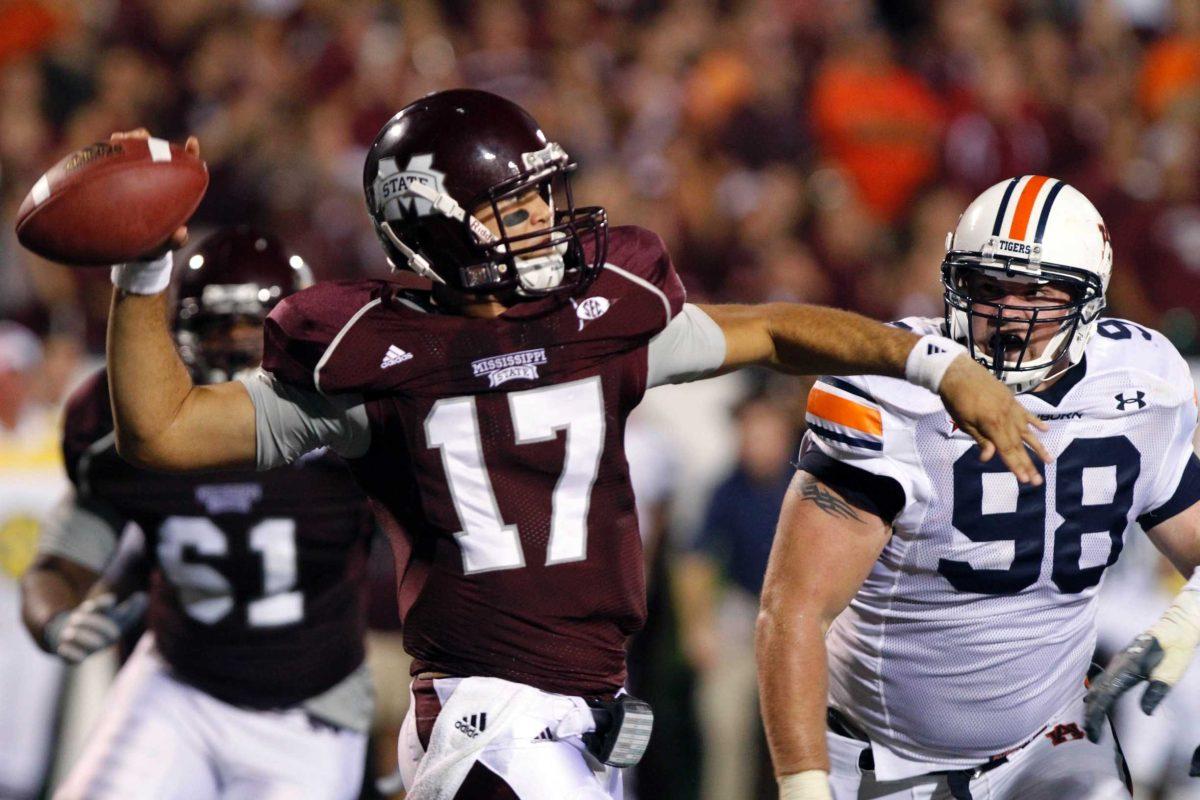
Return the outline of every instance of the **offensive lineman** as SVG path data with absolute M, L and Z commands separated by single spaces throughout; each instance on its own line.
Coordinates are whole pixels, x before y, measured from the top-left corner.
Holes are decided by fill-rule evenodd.
M 118 445 L 125 456 L 160 469 L 193 469 L 225 465 L 279 466 L 324 443 L 346 457 L 392 536 L 406 649 L 414 656 L 413 704 L 401 735 L 399 760 L 410 798 L 619 798 L 620 768 L 637 762 L 649 736 L 649 707 L 622 697 L 625 640 L 643 624 L 645 601 L 639 537 L 622 442 L 625 418 L 648 387 L 756 363 L 797 372 L 862 370 L 910 377 L 941 393 L 960 420 L 1026 480 L 1039 481 L 1020 440 L 1041 448 L 1026 425 L 1039 423 L 945 337 L 923 338 L 829 309 L 784 305 L 753 307 L 689 305 L 660 238 L 638 227 L 608 228 L 603 208 L 576 208 L 565 180 L 572 163 L 522 108 L 484 91 L 437 92 L 409 105 L 385 125 L 369 153 L 364 178 L 369 211 L 389 261 L 430 279 L 432 291 L 404 291 L 377 279 L 319 285 L 282 302 L 266 323 L 263 372 L 254 380 L 194 388 L 174 353 L 161 321 L 164 260 L 118 266 L 109 333 L 109 360 Z
M 1123 320 L 1100 318 L 1113 254 L 1104 222 L 1084 196 L 1059 180 L 1027 175 L 992 186 L 967 207 L 948 242 L 943 267 L 946 319 L 908 319 L 899 324 L 920 333 L 942 332 L 963 343 L 1017 393 L 1019 402 L 1051 426 L 1046 441 L 1056 457 L 1041 486 L 1020 485 L 985 462 L 931 393 L 889 378 L 866 376 L 820 380 L 810 396 L 801 468 L 785 501 L 763 593 L 758 648 L 764 718 L 783 798 L 941 798 L 1024 800 L 1128 797 L 1123 767 L 1107 725 L 1096 724 L 1098 744 L 1084 738 L 1084 680 L 1095 641 L 1095 596 L 1104 571 L 1120 554 L 1124 535 L 1135 520 L 1186 576 L 1200 563 L 1200 465 L 1191 447 L 1197 412 L 1188 366 L 1164 336 Z
M 116 641 L 140 595 L 118 603 L 119 584 L 149 571 L 148 629 L 114 683 L 105 713 L 79 760 L 54 796 L 60 800 L 207 798 L 353 798 L 359 793 L 372 708 L 369 680 L 363 665 L 365 621 L 361 589 L 368 543 L 374 529 L 364 496 L 339 458 L 314 452 L 289 468 L 267 473 L 237 472 L 172 475 L 133 468 L 116 454 L 106 376 L 102 370 L 86 382 L 67 403 L 63 448 L 73 492 L 64 502 L 58 524 L 42 534 L 38 559 L 22 580 L 25 622 L 40 645 L 72 664 Z M 193 378 L 199 385 L 226 380 L 261 363 L 261 327 L 268 311 L 287 295 L 313 282 L 308 267 L 274 237 L 247 228 L 227 228 L 210 235 L 194 250 L 178 279 L 175 337 Z M 126 521 L 136 522 L 144 537 L 143 555 L 126 564 L 125 545 L 113 556 Z

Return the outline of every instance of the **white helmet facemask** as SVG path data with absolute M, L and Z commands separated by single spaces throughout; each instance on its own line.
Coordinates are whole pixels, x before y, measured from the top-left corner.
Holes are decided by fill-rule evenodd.
M 1112 251 L 1104 223 L 1090 202 L 1068 184 L 1040 176 L 1026 176 L 999 183 L 982 193 L 964 212 L 955 231 L 948 235 L 942 275 L 948 335 L 968 346 L 971 356 L 1017 393 L 1029 391 L 1061 374 L 1081 360 L 1105 304 L 1104 294 L 1111 271 Z M 1011 295 L 1048 285 L 1064 291 L 1068 299 L 1053 303 L 1013 300 Z M 1035 356 L 1030 353 L 1048 326 L 1058 326 Z

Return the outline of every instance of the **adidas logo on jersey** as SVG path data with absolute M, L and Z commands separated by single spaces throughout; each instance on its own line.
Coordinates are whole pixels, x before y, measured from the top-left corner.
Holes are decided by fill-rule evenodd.
M 465 716 L 455 723 L 455 727 L 470 738 L 474 738 L 486 729 L 486 712 Z
M 402 349 L 395 345 L 390 345 L 380 364 L 381 369 L 385 369 L 410 360 L 414 357 L 413 354 Z
M 549 727 L 547 727 L 540 732 L 534 739 L 536 741 L 555 741 L 556 737 Z

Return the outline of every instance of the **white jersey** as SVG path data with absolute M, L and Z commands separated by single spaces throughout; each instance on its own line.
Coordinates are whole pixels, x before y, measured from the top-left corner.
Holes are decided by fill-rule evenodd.
M 1127 531 L 1139 517 L 1155 511 L 1171 516 L 1187 498 L 1175 496 L 1190 457 L 1197 413 L 1193 383 L 1186 363 L 1164 336 L 1123 320 L 1105 319 L 1089 343 L 1084 360 L 1044 393 L 1020 395 L 1020 402 L 1051 425 L 1041 438 L 1056 459 L 1045 467 L 1043 487 L 1021 487 L 998 458 L 983 464 L 971 437 L 955 427 L 937 395 L 899 380 L 874 376 L 822 379 L 810 399 L 803 465 L 816 472 L 831 459 L 894 481 L 904 493 L 892 536 L 863 586 L 829 631 L 830 702 L 862 727 L 874 744 L 876 767 L 886 777 L 973 766 L 1030 740 L 1055 713 L 1080 698 L 1095 639 L 1095 598 L 1105 569 L 1118 558 Z M 941 333 L 940 321 L 911 318 L 902 323 L 920 333 Z

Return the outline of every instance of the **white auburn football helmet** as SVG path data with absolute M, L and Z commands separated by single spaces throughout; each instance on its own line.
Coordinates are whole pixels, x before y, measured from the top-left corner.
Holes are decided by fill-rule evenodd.
M 1112 250 L 1108 231 L 1098 211 L 1082 193 L 1062 181 L 1036 174 L 1006 180 L 987 189 L 966 208 L 953 232 L 947 235 L 947 250 L 941 269 L 949 337 L 967 344 L 971 355 L 1017 393 L 1028 391 L 1068 369 L 1082 358 L 1087 343 L 1095 330 L 1111 274 Z M 971 284 L 982 275 L 1007 282 L 1022 281 L 1053 285 L 1070 293 L 1070 301 L 1052 306 L 1031 307 L 993 301 L 975 294 Z M 1026 358 L 1035 327 L 1057 322 L 1060 328 L 1037 358 Z M 996 333 L 987 341 L 975 341 L 972 319 L 998 320 L 1004 318 L 1007 333 Z M 1011 332 L 1014 324 L 1026 324 L 1023 341 L 1016 347 L 1020 334 Z

